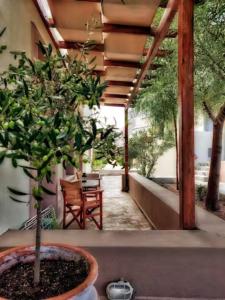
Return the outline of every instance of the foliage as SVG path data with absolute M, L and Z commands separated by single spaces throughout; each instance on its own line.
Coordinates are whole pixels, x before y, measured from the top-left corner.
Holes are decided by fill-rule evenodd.
M 163 135 L 164 130 L 172 130 L 174 133 L 174 123 L 177 117 L 177 57 L 174 42 L 166 42 L 164 46 L 166 50 L 170 51 L 170 55 L 165 58 L 159 58 L 155 61 L 160 65 L 160 68 L 156 71 L 149 71 L 149 73 L 142 85 L 142 90 L 137 96 L 135 104 L 135 110 L 144 114 L 149 120 L 151 125 L 158 128 Z
M 91 108 L 95 105 L 99 105 L 99 99 L 106 86 L 105 82 L 100 84 L 100 78 L 92 76 L 87 66 L 79 61 L 64 58 L 59 55 L 53 55 L 51 46 L 46 47 L 40 45 L 46 60 L 33 62 L 23 53 L 14 53 L 15 57 L 19 58 L 17 66 L 11 65 L 8 71 L 3 74 L 1 82 L 4 86 L 0 92 L 0 142 L 2 149 L 0 153 L 1 161 L 6 157 L 11 158 L 14 167 L 21 166 L 26 174 L 36 181 L 41 182 L 46 178 L 47 182 L 51 182 L 52 168 L 61 162 L 75 165 L 75 156 L 79 155 L 92 148 L 96 148 L 98 152 L 105 156 L 109 162 L 114 161 L 113 142 L 115 141 L 116 135 L 112 126 L 100 127 L 96 116 L 82 117 L 81 112 L 81 106 L 86 104 Z M 37 190 L 33 189 L 33 196 L 37 199 L 40 193 L 45 192 L 41 187 Z M 21 158 L 28 163 L 21 165 Z
M 202 104 L 204 100 L 210 107 L 212 113 L 217 113 L 221 106 L 225 101 L 225 87 L 224 83 L 225 75 L 224 47 L 225 47 L 225 30 L 224 26 L 225 16 L 225 2 L 218 0 L 210 0 L 205 2 L 205 4 L 196 8 L 195 13 L 195 43 L 196 65 L 195 79 L 196 93 L 196 107 L 201 110 L 203 108 Z
M 16 65 L 10 65 L 8 70 L 1 75 L 0 82 L 0 163 L 6 158 L 10 158 L 14 167 L 21 167 L 27 176 L 37 183 L 32 189 L 32 195 L 36 201 L 37 216 L 36 237 L 36 251 L 34 273 L 34 284 L 38 285 L 40 281 L 40 253 L 41 231 L 41 202 L 44 194 L 55 195 L 44 186 L 43 182 L 52 182 L 53 169 L 56 165 L 62 163 L 65 168 L 67 164 L 76 165 L 76 156 L 84 154 L 87 150 L 94 148 L 110 162 L 115 163 L 115 154 L 116 148 L 114 144 L 117 134 L 112 126 L 101 127 L 96 116 L 82 117 L 82 109 L 85 104 L 91 109 L 99 105 L 100 98 L 107 84 L 101 83 L 100 78 L 92 75 L 92 71 L 87 64 L 69 57 L 62 57 L 59 53 L 54 54 L 51 45 L 46 46 L 39 42 L 44 59 L 33 61 L 28 58 L 25 53 L 13 52 L 16 61 Z M 30 193 L 9 188 L 12 200 L 23 203 L 22 197 Z
M 222 150 L 222 134 L 225 118 L 225 87 L 224 83 L 225 75 L 224 48 L 225 32 L 224 24 L 225 18 L 225 4 L 218 0 L 207 0 L 204 5 L 200 6 L 196 9 L 195 23 L 196 61 L 196 106 L 197 108 L 205 111 L 208 117 L 212 120 L 213 124 L 212 154 L 211 158 L 207 194 L 205 202 L 206 208 L 210 210 L 216 210 L 220 207 L 218 206 L 219 194 L 219 186 Z
M 171 147 L 171 137 L 169 132 L 162 137 L 156 128 L 151 127 L 147 130 L 141 131 L 134 134 L 129 140 L 129 151 L 130 165 L 136 168 L 140 174 L 149 178 L 153 174 L 155 165 L 158 159 L 165 151 Z
M 202 201 L 204 201 L 207 193 L 207 187 L 203 185 L 197 185 L 196 188 L 196 196 L 197 200 Z

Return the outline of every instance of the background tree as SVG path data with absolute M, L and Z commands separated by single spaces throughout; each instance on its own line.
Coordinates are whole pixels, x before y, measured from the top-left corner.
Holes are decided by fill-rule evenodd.
M 148 178 L 150 178 L 154 171 L 154 168 L 158 159 L 165 151 L 171 147 L 171 137 L 169 132 L 163 134 L 162 136 L 157 128 L 151 127 L 149 129 L 137 132 L 129 140 L 129 160 L 130 160 L 129 164 L 137 169 L 140 174 Z
M 143 82 L 141 91 L 136 98 L 135 107 L 136 111 L 145 115 L 149 121 L 150 126 L 157 127 L 160 134 L 160 138 L 170 131 L 171 143 L 171 148 L 174 144 L 176 147 L 176 167 L 177 187 L 178 189 L 178 141 L 177 118 L 177 58 L 176 41 L 166 41 L 163 45 L 164 48 L 169 51 L 169 55 L 164 58 L 158 58 L 155 62 L 161 66 L 157 71 L 150 71 L 145 81 Z
M 225 116 L 225 62 L 224 58 L 225 50 L 225 2 L 218 0 L 209 0 L 200 6 L 196 6 L 195 15 L 196 69 L 196 107 L 207 114 L 213 124 L 213 129 L 212 152 L 210 166 L 208 185 L 208 190 L 206 198 L 206 208 L 212 210 L 218 210 L 219 186 L 222 152 L 222 138 Z

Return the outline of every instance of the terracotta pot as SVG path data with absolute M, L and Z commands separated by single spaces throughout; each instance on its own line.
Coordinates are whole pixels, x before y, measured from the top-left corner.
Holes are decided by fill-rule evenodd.
M 85 281 L 75 288 L 63 294 L 53 297 L 45 299 L 48 300 L 96 300 L 98 299 L 96 290 L 93 285 L 97 278 L 98 274 L 98 266 L 96 261 L 94 257 L 86 251 L 80 248 L 75 247 L 63 244 L 42 244 L 41 251 L 41 258 L 50 259 L 64 258 L 68 260 L 72 260 L 73 258 L 81 256 L 85 258 L 88 262 L 90 266 L 90 271 Z M 17 247 L 0 253 L 0 274 L 5 270 L 9 268 L 19 262 L 29 262 L 34 261 L 35 256 L 34 253 L 34 246 L 25 246 L 21 247 Z M 6 300 L 6 298 L 1 298 L 0 296 L 0 300 Z

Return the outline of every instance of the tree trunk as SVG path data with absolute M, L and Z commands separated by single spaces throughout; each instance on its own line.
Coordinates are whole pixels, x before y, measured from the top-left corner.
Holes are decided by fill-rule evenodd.
M 37 204 L 36 212 L 37 210 L 37 216 L 36 233 L 36 237 L 35 252 L 35 256 L 34 273 L 34 285 L 37 287 L 39 285 L 40 281 L 40 255 L 41 237 L 41 201 L 37 201 L 36 206 Z
M 174 126 L 175 141 L 176 153 L 176 187 L 178 191 L 179 189 L 179 159 L 178 142 L 178 138 L 177 121 L 176 116 L 173 112 Z
M 209 210 L 215 211 L 218 210 L 219 188 L 220 173 L 221 165 L 222 144 L 223 122 L 219 122 L 215 121 L 213 127 L 213 132 L 212 151 L 211 158 L 209 175 L 208 184 L 208 189 L 205 202 L 206 208 Z

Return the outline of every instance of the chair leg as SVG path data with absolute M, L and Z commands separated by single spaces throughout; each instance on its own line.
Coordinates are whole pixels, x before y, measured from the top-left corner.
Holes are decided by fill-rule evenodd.
M 100 230 L 104 229 L 103 228 L 103 217 L 102 213 L 103 215 L 102 203 L 100 206 Z
M 63 229 L 67 228 L 66 227 L 66 208 L 64 204 L 63 215 Z

